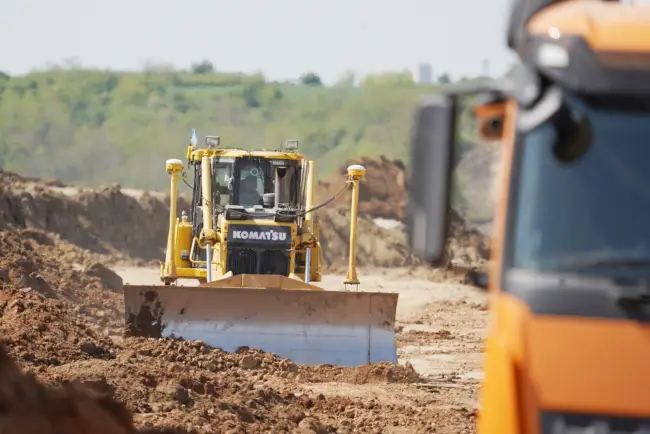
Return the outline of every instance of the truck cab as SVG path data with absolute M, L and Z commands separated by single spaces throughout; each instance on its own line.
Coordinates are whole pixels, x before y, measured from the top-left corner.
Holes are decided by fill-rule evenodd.
M 416 253 L 433 263 L 443 254 L 446 245 L 459 100 L 467 95 L 480 96 L 473 109 L 484 139 L 501 141 L 502 171 L 500 197 L 495 216 L 488 289 L 491 320 L 485 350 L 485 378 L 481 392 L 478 428 L 479 434 L 650 433 L 650 230 L 645 220 L 650 212 L 650 173 L 648 169 L 650 122 L 650 7 L 592 0 L 514 2 L 507 41 L 520 60 L 515 78 L 472 87 L 452 86 L 424 100 L 416 116 L 413 140 L 412 198 L 409 207 L 410 240 Z

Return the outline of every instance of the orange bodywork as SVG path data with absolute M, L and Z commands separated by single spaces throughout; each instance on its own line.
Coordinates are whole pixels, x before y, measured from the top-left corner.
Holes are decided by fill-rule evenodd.
M 635 52 L 650 54 L 650 6 L 632 7 L 616 2 L 611 2 L 588 0 L 574 0 L 557 3 L 538 12 L 529 22 L 528 31 L 535 35 L 579 36 L 585 39 L 591 48 L 596 51 L 624 53 Z
M 513 99 L 504 104 L 479 106 L 474 111 L 480 122 L 501 113 L 505 114 L 502 141 L 502 172 L 500 198 L 495 214 L 489 286 L 490 322 L 485 351 L 485 379 L 481 392 L 478 432 L 484 434 L 540 434 L 539 410 L 627 416 L 650 416 L 650 327 L 634 321 L 573 317 L 535 316 L 524 302 L 500 288 L 509 189 L 516 133 L 517 104 Z M 531 34 L 581 36 L 596 52 L 637 52 L 650 55 L 650 7 L 630 7 L 613 2 L 576 0 L 557 3 L 537 13 L 529 23 L 528 28 Z
M 505 114 L 506 102 L 497 102 L 493 103 L 480 105 L 474 108 L 473 113 L 479 122 L 479 131 L 482 138 L 488 141 L 502 139 L 502 129 L 492 127 L 493 123 L 501 124 L 505 118 Z
M 512 159 L 515 142 L 515 122 L 517 110 L 516 102 L 510 98 L 504 107 L 504 124 L 502 142 L 502 159 L 503 169 L 500 190 L 500 200 L 495 213 L 493 238 L 491 252 L 491 264 L 489 280 L 489 306 L 491 315 L 485 349 L 486 358 L 484 367 L 485 377 L 481 391 L 481 410 L 479 414 L 478 433 L 498 433 L 509 434 L 520 433 L 521 424 L 517 389 L 516 366 L 522 366 L 524 345 L 521 333 L 524 319 L 528 314 L 526 305 L 499 290 L 498 283 L 501 279 L 502 268 L 501 263 L 506 226 L 506 218 Z M 482 111 L 476 110 L 477 116 Z
M 507 293 L 493 294 L 491 328 L 486 343 L 485 380 L 483 384 L 478 433 L 502 434 L 539 433 L 538 409 L 625 416 L 650 416 L 650 377 L 647 373 L 650 356 L 650 329 L 631 321 L 542 316 L 533 316 L 525 304 Z

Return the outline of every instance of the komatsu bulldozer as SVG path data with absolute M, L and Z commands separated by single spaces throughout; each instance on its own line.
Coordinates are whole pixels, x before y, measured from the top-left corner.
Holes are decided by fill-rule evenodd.
M 205 147 L 197 149 L 198 137 L 193 129 L 187 152 L 187 168 L 194 176 L 191 208 L 178 216 L 178 187 L 186 172 L 182 160 L 168 159 L 165 167 L 171 178 L 169 228 L 165 261 L 161 262 L 160 275 L 162 285 L 124 285 L 126 312 L 125 335 L 130 336 L 171 337 L 202 341 L 231 353 L 243 347 L 261 349 L 303 364 L 330 364 L 352 366 L 383 361 L 396 362 L 394 327 L 398 294 L 358 291 L 359 281 L 356 268 L 357 210 L 360 182 L 366 169 L 358 165 L 350 166 L 340 193 L 352 188 L 349 267 L 342 291 L 325 290 L 315 283 L 321 282 L 322 252 L 316 210 L 331 203 L 338 195 L 321 205 L 314 206 L 315 163 L 297 152 L 298 140 L 287 140 L 284 149 L 253 151 L 221 147 L 219 136 L 205 136 Z M 179 281 L 198 281 L 198 286 L 178 285 Z M 350 284 L 356 286 L 356 291 L 349 291 Z
M 491 267 L 488 276 L 490 323 L 485 348 L 484 374 L 478 417 L 479 434 L 650 433 L 650 169 L 650 6 L 628 2 L 588 0 L 515 0 L 513 4 L 507 42 L 519 58 L 518 69 L 512 78 L 470 85 L 452 85 L 425 99 L 417 112 L 413 138 L 412 194 L 408 214 L 409 239 L 416 254 L 434 263 L 442 257 L 447 239 L 450 201 L 460 107 L 470 101 L 483 139 L 500 141 L 502 162 L 501 189 L 494 221 Z

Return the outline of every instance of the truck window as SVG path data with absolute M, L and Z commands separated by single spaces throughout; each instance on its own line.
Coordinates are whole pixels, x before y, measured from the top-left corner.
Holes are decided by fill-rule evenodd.
M 591 143 L 585 153 L 574 161 L 561 161 L 553 150 L 557 137 L 556 129 L 549 123 L 543 124 L 522 138 L 515 151 L 512 178 L 514 197 L 509 214 L 505 267 L 552 272 L 576 272 L 597 275 L 650 276 L 650 176 L 650 112 L 627 112 L 590 108 L 575 99 L 572 104 L 590 119 Z

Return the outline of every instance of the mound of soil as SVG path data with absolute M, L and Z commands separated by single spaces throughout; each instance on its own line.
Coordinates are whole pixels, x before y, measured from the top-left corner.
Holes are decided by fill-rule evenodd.
M 93 188 L 80 188 L 23 177 L 11 172 L 0 171 L 0 195 L 3 199 L 0 203 L 0 228 L 23 229 L 34 229 L 54 234 L 61 240 L 101 256 L 101 262 L 106 264 L 134 259 L 142 261 L 158 260 L 164 257 L 163 250 L 167 239 L 168 225 L 169 200 L 167 195 L 124 190 L 118 185 Z M 189 203 L 180 197 L 179 209 L 187 208 Z
M 41 294 L 12 289 L 5 289 L 0 294 L 0 340 L 10 353 L 14 357 L 24 366 L 28 365 L 36 367 L 52 365 L 56 366 L 75 361 L 96 358 L 108 359 L 115 356 L 115 348 L 112 341 L 98 334 L 81 319 L 70 312 L 69 306 L 59 300 L 45 299 Z
M 344 184 L 347 172 L 347 167 L 353 164 L 360 164 L 366 167 L 366 178 L 360 182 L 359 207 L 358 249 L 357 262 L 360 266 L 392 267 L 420 265 L 421 261 L 410 253 L 404 225 L 409 186 L 404 164 L 398 160 L 390 160 L 384 157 L 369 157 L 360 159 L 348 160 L 330 181 L 319 183 L 317 189 L 317 203 L 323 202 L 338 193 Z M 324 259 L 330 270 L 341 270 L 347 263 L 349 244 L 349 214 L 351 191 L 347 191 L 334 202 L 319 213 Z M 447 256 L 439 265 L 446 269 L 452 266 L 471 268 L 484 267 L 490 255 L 489 238 L 477 229 L 470 226 L 456 211 L 451 210 L 451 236 L 448 243 Z M 402 224 L 392 228 L 381 227 L 375 219 L 393 219 Z
M 458 412 L 439 409 L 423 413 L 421 419 L 413 419 L 422 412 L 411 407 L 357 399 L 300 393 L 300 384 L 313 381 L 336 381 L 356 384 L 379 383 L 400 383 L 420 381 L 419 377 L 412 369 L 385 363 L 354 368 L 338 368 L 330 366 L 305 367 L 260 351 L 243 349 L 237 354 L 225 353 L 196 341 L 164 340 L 135 338 L 125 340 L 116 359 L 87 360 L 49 368 L 39 376 L 49 382 L 65 384 L 69 382 L 84 384 L 98 393 L 106 394 L 123 403 L 134 413 L 135 425 L 142 428 L 175 429 L 199 433 L 264 433 L 268 432 L 289 433 L 299 432 L 308 433 L 375 432 L 383 425 L 410 428 L 412 432 L 422 432 L 440 412 L 457 419 Z
M 468 265 L 483 266 L 489 260 L 490 254 L 490 239 L 479 230 L 468 225 L 462 217 L 455 211 L 451 209 L 450 214 L 451 223 L 447 251 L 450 263 L 456 265 Z
M 58 301 L 62 308 L 68 309 L 78 317 L 84 320 L 88 327 L 98 334 L 119 336 L 121 332 L 123 317 L 123 299 L 121 294 L 115 291 L 118 281 L 105 266 L 98 266 L 93 262 L 89 262 L 89 267 L 75 267 L 67 262 L 67 256 L 59 254 L 61 244 L 56 243 L 44 233 L 32 230 L 28 232 L 29 237 L 24 237 L 20 232 L 9 230 L 0 230 L 0 287 L 5 293 L 5 298 L 9 293 L 12 297 L 29 297 L 29 303 L 36 303 L 34 309 L 29 309 L 25 318 L 30 321 L 29 316 L 39 311 L 37 306 L 54 306 L 53 302 Z M 98 275 L 98 269 L 104 270 L 103 275 Z
M 300 376 L 301 380 L 317 383 L 324 382 L 344 382 L 354 384 L 385 383 L 400 383 L 405 384 L 423 382 L 423 378 L 418 374 L 409 362 L 405 366 L 382 362 L 381 363 L 365 365 L 354 368 L 349 368 L 328 366 L 308 367 L 302 367 Z
M 230 353 L 208 346 L 202 342 L 166 339 L 127 338 L 121 345 L 124 354 L 129 354 L 129 357 L 156 358 L 170 362 L 181 363 L 189 368 L 202 369 L 212 372 L 221 372 L 237 369 L 260 372 L 288 379 L 294 379 L 303 382 L 313 382 L 336 381 L 356 384 L 377 383 L 410 383 L 423 381 L 410 364 L 403 366 L 385 362 L 352 368 L 334 366 L 330 365 L 308 366 L 298 365 L 286 359 L 258 350 L 242 347 L 235 353 Z
M 195 341 L 131 338 L 116 341 L 106 338 L 106 330 L 121 326 L 121 297 L 107 282 L 112 282 L 110 271 L 91 262 L 79 269 L 65 263 L 56 253 L 56 244 L 47 233 L 32 230 L 23 234 L 13 230 L 2 230 L 0 236 L 0 331 L 6 351 L 26 373 L 21 373 L 4 353 L 0 353 L 0 404 L 4 410 L 0 423 L 9 432 L 80 432 L 119 433 L 143 432 L 208 433 L 375 433 L 388 426 L 412 432 L 456 432 L 473 426 L 473 414 L 458 409 L 382 401 L 360 397 L 355 399 L 311 393 L 303 385 L 326 381 L 356 384 L 398 384 L 422 381 L 412 367 L 383 364 L 346 368 L 327 366 L 300 366 L 274 355 L 244 348 L 234 355 Z M 33 374 L 43 385 L 28 374 Z
M 357 255 L 357 262 L 358 266 L 381 267 L 398 267 L 418 265 L 420 263 L 419 259 L 410 253 L 407 241 L 406 234 L 403 229 L 387 229 L 377 225 L 369 216 L 360 216 L 358 220 Z M 350 226 L 350 214 L 348 209 L 325 209 L 319 216 L 321 243 L 323 250 L 323 258 L 331 271 L 345 268 L 348 263 Z
M 0 420 L 0 431 L 21 434 L 33 433 L 52 434 L 61 432 L 82 434 L 87 432 L 111 434 L 131 433 L 135 431 L 129 413 L 124 406 L 104 397 L 92 396 L 79 388 L 72 386 L 60 388 L 47 388 L 42 386 L 30 375 L 25 375 L 0 346 L 0 405 L 3 410 Z
M 0 431 L 18 434 L 54 434 L 58 433 L 75 434 L 95 433 L 104 434 L 188 434 L 184 431 L 165 429 L 135 429 L 132 414 L 125 405 L 114 400 L 108 394 L 98 393 L 78 382 L 65 381 L 53 387 L 44 386 L 31 374 L 23 372 L 0 345 L 0 406 L 3 410 L 0 419 Z
M 359 164 L 366 168 L 365 178 L 360 182 L 359 195 L 359 214 L 378 218 L 393 219 L 401 221 L 405 220 L 405 213 L 407 202 L 408 180 L 406 175 L 404 163 L 399 160 L 390 160 L 383 156 L 378 157 L 368 157 L 347 161 L 329 181 L 319 183 L 316 190 L 316 202 L 321 203 L 338 193 L 342 187 L 347 176 L 347 169 L 350 165 Z M 350 208 L 351 192 L 347 191 L 336 200 L 336 207 Z

